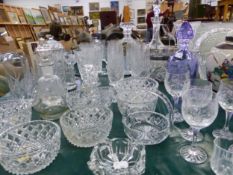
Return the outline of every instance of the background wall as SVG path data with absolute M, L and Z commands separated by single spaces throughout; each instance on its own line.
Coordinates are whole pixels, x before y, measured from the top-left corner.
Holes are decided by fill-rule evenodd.
M 112 0 L 4 0 L 4 4 L 5 3 L 12 5 L 28 8 L 37 8 L 40 6 L 42 6 L 47 7 L 48 5 L 61 4 L 61 6 L 83 6 L 84 10 L 84 15 L 89 15 L 89 2 L 99 2 L 100 4 L 100 8 L 103 7 L 110 7 L 110 1 Z M 133 11 L 135 12 L 134 16 L 137 16 L 136 11 L 137 13 L 137 9 L 144 9 L 146 5 L 146 0 L 133 0 L 132 9 L 136 9 Z M 119 12 L 122 13 L 122 11 L 124 3 L 125 0 L 118 0 L 119 2 Z

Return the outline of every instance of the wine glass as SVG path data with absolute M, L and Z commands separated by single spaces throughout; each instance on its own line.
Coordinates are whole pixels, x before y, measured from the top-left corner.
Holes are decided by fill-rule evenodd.
M 203 88 L 199 87 L 194 87 L 190 89 L 183 95 L 182 101 L 183 99 L 182 106 L 182 112 L 184 119 L 193 129 L 193 141 L 191 145 L 188 145 L 181 147 L 180 151 L 180 155 L 188 162 L 196 164 L 200 164 L 205 162 L 206 161 L 208 156 L 207 155 L 206 151 L 202 148 L 193 144 L 195 143 L 197 134 L 199 130 L 209 126 L 216 119 L 218 112 L 218 102 L 216 96 L 213 92 Z
M 165 79 L 164 81 L 165 87 L 168 92 L 172 97 L 174 102 L 174 115 L 173 122 L 182 122 L 183 120 L 181 113 L 180 113 L 178 108 L 179 104 L 179 99 L 185 91 L 189 89 L 190 85 L 190 73 L 187 67 L 186 66 L 176 65 L 169 65 L 166 71 Z
M 189 88 L 193 88 L 200 87 L 198 88 L 206 89 L 209 95 L 209 98 L 212 98 L 212 83 L 206 80 L 198 79 L 193 79 L 191 83 L 191 87 Z M 193 132 L 192 128 L 188 127 L 190 128 L 180 130 L 181 137 L 188 141 L 192 141 L 193 139 Z M 203 135 L 199 132 L 198 131 L 196 138 L 196 142 L 199 142 L 203 140 Z
M 229 126 L 231 118 L 232 118 L 233 106 L 233 80 L 231 79 L 224 79 L 226 80 L 222 80 L 220 85 L 219 90 L 217 94 L 218 98 L 218 101 L 221 107 L 225 110 L 226 116 L 226 120 L 223 129 L 218 129 L 213 131 L 213 135 L 214 137 L 218 137 L 230 139 L 233 139 L 233 133 L 229 130 Z

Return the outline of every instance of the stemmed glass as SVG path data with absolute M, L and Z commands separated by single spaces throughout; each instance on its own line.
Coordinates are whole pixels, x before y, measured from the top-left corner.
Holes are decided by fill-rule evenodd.
M 191 83 L 191 87 L 189 88 L 193 88 L 197 87 L 208 90 L 208 91 L 210 95 L 211 98 L 212 96 L 211 97 L 212 91 L 212 83 L 206 80 L 198 79 L 193 79 Z M 180 133 L 182 137 L 183 138 L 188 141 L 192 141 L 193 139 L 193 132 L 192 128 L 188 127 L 190 128 L 184 129 L 183 128 L 180 132 Z M 199 142 L 203 140 L 203 135 L 199 132 L 198 131 L 196 138 L 196 142 Z
M 174 102 L 174 115 L 173 122 L 182 122 L 183 120 L 182 116 L 178 109 L 179 101 L 179 99 L 185 91 L 189 89 L 190 85 L 190 73 L 187 67 L 186 66 L 176 65 L 169 65 L 169 67 L 167 67 L 164 83 L 165 83 L 165 87 L 168 92 L 172 97 Z
M 201 87 L 194 87 L 190 89 L 183 95 L 182 100 L 183 100 L 182 105 L 182 112 L 184 119 L 193 129 L 193 140 L 192 145 L 188 145 L 181 147 L 180 151 L 180 155 L 188 162 L 196 164 L 204 163 L 207 159 L 207 155 L 206 151 L 202 148 L 194 144 L 196 141 L 197 134 L 199 130 L 209 126 L 216 119 L 218 112 L 218 102 L 216 96 L 213 92 L 208 89 L 204 89 L 200 86 Z
M 214 137 L 218 137 L 230 139 L 233 139 L 233 133 L 229 130 L 229 126 L 231 118 L 232 118 L 233 106 L 233 79 L 224 79 L 226 80 L 222 80 L 220 85 L 219 90 L 217 94 L 218 98 L 218 101 L 220 105 L 225 111 L 226 115 L 226 119 L 225 124 L 223 129 L 218 129 L 213 131 L 213 133 Z

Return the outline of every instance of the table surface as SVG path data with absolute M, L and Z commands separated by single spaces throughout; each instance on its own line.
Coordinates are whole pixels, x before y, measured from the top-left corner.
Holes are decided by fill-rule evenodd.
M 185 141 L 179 136 L 178 132 L 174 132 L 172 137 L 167 138 L 165 141 L 158 145 L 146 146 L 146 170 L 144 175 L 214 175 L 210 167 L 209 159 L 206 163 L 198 165 L 193 165 L 184 161 L 179 154 L 179 148 L 184 145 L 190 144 L 190 142 Z M 61 148 L 59 153 L 57 157 L 53 163 L 45 169 L 35 174 L 36 175 L 93 175 L 89 169 L 87 165 L 92 149 L 93 148 L 78 148 L 70 144 L 62 133 L 61 142 Z M 217 118 L 213 124 L 209 127 L 201 131 L 204 135 L 204 141 L 197 144 L 206 150 L 208 154 L 208 158 L 210 158 L 213 148 L 213 138 L 211 134 L 213 129 L 223 127 L 225 112 L 219 107 L 219 113 Z M 113 103 L 111 107 L 113 111 L 114 115 L 113 123 L 111 132 L 109 138 L 125 138 L 126 136 L 124 133 L 123 126 L 121 121 L 122 117 L 118 109 L 117 104 Z M 1 166 L 0 168 L 0 175 L 10 175 Z M 162 83 L 160 86 L 160 90 L 164 92 L 164 87 Z

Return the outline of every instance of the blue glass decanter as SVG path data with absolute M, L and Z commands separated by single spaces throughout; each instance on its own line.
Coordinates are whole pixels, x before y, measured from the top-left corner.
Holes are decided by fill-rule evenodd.
M 193 39 L 194 35 L 193 29 L 192 28 L 189 22 L 185 21 L 184 21 L 181 26 L 176 35 L 177 39 L 178 46 L 178 50 L 174 55 L 169 58 L 167 66 L 169 66 L 166 68 L 170 69 L 175 66 L 180 68 L 185 66 L 186 64 L 189 69 L 191 78 L 196 78 L 198 71 L 198 60 L 194 54 L 188 50 L 188 46 L 190 41 Z

